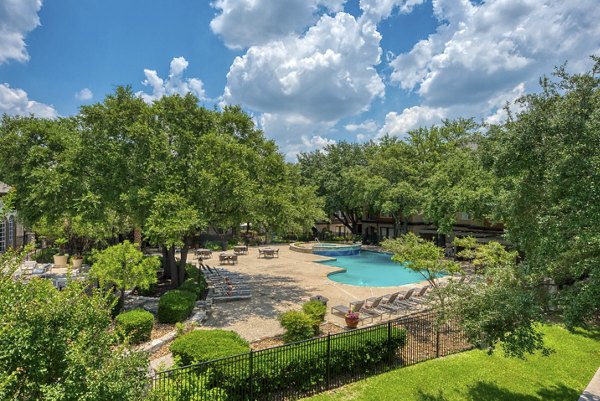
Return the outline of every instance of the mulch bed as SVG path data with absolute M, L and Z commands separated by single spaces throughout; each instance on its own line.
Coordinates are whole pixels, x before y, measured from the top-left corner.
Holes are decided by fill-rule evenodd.
M 282 336 L 274 336 L 255 341 L 250 344 L 251 350 L 260 350 L 274 347 L 284 345 L 284 340 L 283 342 Z M 332 323 L 324 323 L 320 325 L 320 332 L 321 336 L 325 336 L 328 334 L 334 334 L 346 331 L 345 329 L 339 326 Z
M 169 333 L 170 332 L 175 330 L 175 325 L 173 324 L 167 324 L 155 322 L 151 333 L 151 340 L 154 340 L 159 338 Z

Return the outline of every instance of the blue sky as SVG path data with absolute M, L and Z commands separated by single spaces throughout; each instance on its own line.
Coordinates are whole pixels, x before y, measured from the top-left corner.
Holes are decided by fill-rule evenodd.
M 129 85 L 148 103 L 165 94 L 193 92 L 206 107 L 240 103 L 269 137 L 274 138 L 291 161 L 298 152 L 313 150 L 338 140 L 363 141 L 377 138 L 387 133 L 401 136 L 411 129 L 438 123 L 444 118 L 470 117 L 495 123 L 503 119 L 502 105 L 536 89 L 539 76 L 552 73 L 553 67 L 567 61 L 571 72 L 581 72 L 592 66 L 588 55 L 600 53 L 600 10 L 597 0 L 569 2 L 558 0 L 219 0 L 84 0 L 0 0 L 0 113 L 31 114 L 51 118 L 76 114 L 79 106 L 100 101 L 118 85 Z

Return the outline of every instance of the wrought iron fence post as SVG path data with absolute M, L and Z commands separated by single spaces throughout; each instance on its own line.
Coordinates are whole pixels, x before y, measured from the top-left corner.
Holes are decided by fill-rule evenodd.
M 331 335 L 328 331 L 327 340 L 327 348 L 326 369 L 326 388 L 329 389 L 330 387 L 330 369 L 331 349 Z
M 251 348 L 249 355 L 249 370 L 250 390 L 250 400 L 253 401 L 254 399 L 254 384 L 253 363 L 253 356 L 254 352 Z
M 387 367 L 391 367 L 392 363 L 392 357 L 393 359 L 392 351 L 391 332 L 392 324 L 391 320 L 388 321 L 387 340 L 387 345 L 389 358 L 388 361 L 389 366 Z
M 435 324 L 435 328 L 436 342 L 435 347 L 436 345 L 436 358 L 439 358 L 440 354 L 440 323 L 436 318 Z

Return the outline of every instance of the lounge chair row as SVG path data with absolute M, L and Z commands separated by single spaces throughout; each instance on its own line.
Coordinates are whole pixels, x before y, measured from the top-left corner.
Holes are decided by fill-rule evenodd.
M 250 297 L 252 292 L 251 288 L 241 275 L 238 273 L 227 271 L 226 269 L 213 267 L 200 263 L 200 268 L 203 273 L 206 280 L 212 288 L 216 297 L 238 297 L 242 296 L 246 297 Z
M 371 322 L 376 317 L 382 319 L 385 314 L 391 315 L 417 308 L 420 308 L 430 287 L 424 286 L 420 288 L 413 288 L 404 293 L 400 292 L 393 293 L 382 296 L 369 298 L 365 300 L 351 302 L 348 306 L 342 305 L 338 305 L 331 308 L 332 314 L 338 314 L 345 315 L 349 312 L 358 312 L 360 321 L 371 318 Z

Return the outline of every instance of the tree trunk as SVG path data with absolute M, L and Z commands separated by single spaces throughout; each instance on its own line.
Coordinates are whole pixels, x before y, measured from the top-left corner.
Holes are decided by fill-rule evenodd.
M 169 249 L 169 256 L 171 268 L 171 282 L 174 287 L 178 287 L 181 285 L 182 281 L 180 278 L 179 270 L 178 266 L 179 267 L 175 257 L 175 246 L 171 246 Z
M 400 216 L 394 213 L 392 215 L 394 223 L 394 227 L 393 236 L 395 238 L 399 237 L 400 231 L 400 226 L 401 222 L 400 220 Z
M 446 244 L 446 235 L 444 234 L 438 234 L 437 237 L 437 246 L 445 248 Z
M 266 229 L 266 243 L 267 245 L 271 243 L 272 237 L 271 239 L 271 234 L 270 230 Z
M 161 247 L 162 251 L 163 261 L 163 278 L 166 279 L 170 279 L 171 277 L 171 269 L 169 255 L 168 250 L 166 246 L 162 245 Z
M 185 267 L 187 263 L 187 259 L 188 253 L 192 239 L 191 235 L 184 238 L 184 245 L 181 250 L 180 259 L 178 269 L 178 279 L 179 283 L 183 283 L 185 279 Z
M 178 287 L 182 282 L 178 273 L 178 265 L 175 258 L 175 248 L 176 247 L 172 246 L 168 248 L 167 253 L 165 260 L 166 260 L 166 264 L 165 268 L 169 270 L 169 277 L 171 278 L 171 282 L 174 287 Z
M 142 248 L 142 235 L 141 228 L 135 226 L 133 234 L 134 236 L 134 243 L 136 244 L 137 248 L 141 250 Z
M 120 308 L 119 312 L 120 312 L 124 309 L 125 295 L 125 290 L 126 289 L 122 288 L 120 290 L 120 295 L 119 304 Z

